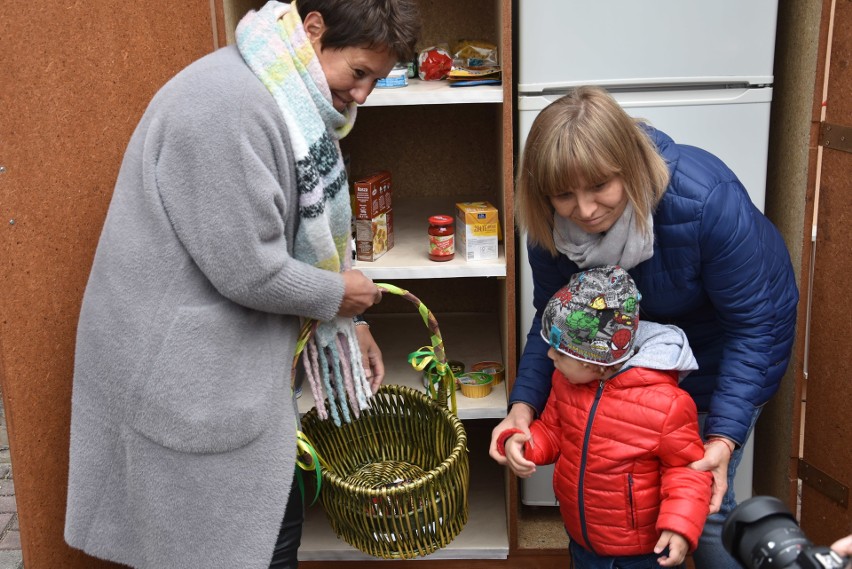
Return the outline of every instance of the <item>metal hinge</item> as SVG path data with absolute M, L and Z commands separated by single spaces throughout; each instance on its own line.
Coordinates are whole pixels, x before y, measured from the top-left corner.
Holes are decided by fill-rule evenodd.
M 852 127 L 822 122 L 820 124 L 819 145 L 824 147 L 847 152 L 852 152 Z
M 846 509 L 849 503 L 849 488 L 822 471 L 806 462 L 803 458 L 798 459 L 797 475 L 803 482 L 839 504 Z

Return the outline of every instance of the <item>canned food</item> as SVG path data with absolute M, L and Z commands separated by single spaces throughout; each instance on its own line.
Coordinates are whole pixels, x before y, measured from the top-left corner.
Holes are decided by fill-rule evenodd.
M 497 361 L 484 361 L 476 363 L 472 367 L 472 371 L 475 371 L 487 373 L 493 376 L 495 385 L 502 383 L 505 378 L 505 369 L 502 363 Z

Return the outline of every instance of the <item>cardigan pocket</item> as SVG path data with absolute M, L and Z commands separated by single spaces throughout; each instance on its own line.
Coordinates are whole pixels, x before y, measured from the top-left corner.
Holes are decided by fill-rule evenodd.
M 261 435 L 270 423 L 270 414 L 273 404 L 288 404 L 282 378 L 290 369 L 283 361 L 277 362 L 272 348 L 269 316 L 229 302 L 178 309 L 155 354 L 132 381 L 128 400 L 130 425 L 146 437 L 167 448 L 189 453 L 209 453 L 229 451 L 246 445 Z

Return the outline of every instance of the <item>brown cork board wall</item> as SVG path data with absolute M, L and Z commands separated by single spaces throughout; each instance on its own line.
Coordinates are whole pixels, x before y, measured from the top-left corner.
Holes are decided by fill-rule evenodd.
M 71 383 L 77 315 L 101 226 L 126 143 L 152 95 L 170 76 L 190 62 L 213 49 L 210 2 L 161 3 L 115 2 L 29 2 L 10 0 L 4 3 L 0 27 L 0 166 L 6 167 L 0 178 L 0 371 L 9 431 L 24 560 L 28 569 L 108 566 L 64 545 L 63 534 L 67 473 Z
M 822 162 L 813 161 L 810 167 L 819 173 L 817 235 L 815 248 L 809 344 L 808 373 L 803 389 L 806 402 L 803 450 L 803 460 L 826 475 L 809 479 L 802 487 L 801 524 L 809 539 L 816 543 L 828 544 L 848 533 L 852 527 L 852 510 L 849 505 L 848 487 L 852 487 L 852 418 L 848 403 L 852 398 L 852 383 L 848 380 L 852 369 L 852 349 L 848 341 L 852 327 L 848 316 L 852 303 L 849 293 L 849 277 L 852 267 L 849 252 L 849 227 L 852 222 L 852 204 L 849 199 L 852 188 L 849 172 L 852 168 L 852 152 L 834 148 L 830 145 L 822 147 Z M 852 2 L 833 3 L 827 0 L 823 4 L 823 16 L 817 79 L 815 83 L 813 115 L 815 133 L 819 125 L 821 105 L 825 105 L 825 123 L 852 128 L 852 100 L 849 96 L 852 80 L 849 63 L 852 58 Z M 845 506 L 836 497 L 837 484 L 846 488 L 847 500 Z M 827 30 L 832 7 L 834 11 L 833 34 L 829 43 Z M 827 96 L 823 96 L 824 73 L 828 75 Z M 816 143 L 822 145 L 825 140 L 815 136 Z

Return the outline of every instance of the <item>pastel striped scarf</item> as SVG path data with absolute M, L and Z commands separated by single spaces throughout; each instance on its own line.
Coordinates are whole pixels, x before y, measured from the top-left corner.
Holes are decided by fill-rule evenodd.
M 322 269 L 338 272 L 351 267 L 351 214 L 348 182 L 339 147 L 339 140 L 350 132 L 356 116 L 356 105 L 352 102 L 342 114 L 334 108 L 329 87 L 318 58 L 306 34 L 295 6 L 271 0 L 259 10 L 250 12 L 239 22 L 236 31 L 237 47 L 249 67 L 271 93 L 283 115 L 295 156 L 300 220 L 294 241 L 294 258 Z M 319 410 L 324 412 L 319 382 L 331 399 L 338 398 L 344 420 L 350 420 L 346 402 L 347 393 L 356 415 L 367 406 L 366 400 L 371 394 L 362 365 L 352 319 L 336 318 L 329 322 L 319 323 L 303 356 Z M 337 405 L 331 404 L 332 418 L 339 424 Z

